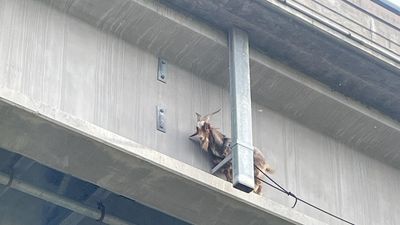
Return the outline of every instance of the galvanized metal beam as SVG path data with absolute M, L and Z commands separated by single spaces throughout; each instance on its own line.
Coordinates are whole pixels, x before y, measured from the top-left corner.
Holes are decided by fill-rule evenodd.
M 232 136 L 233 174 L 233 183 L 234 187 L 247 192 L 253 191 L 254 186 L 254 170 L 253 155 L 252 132 L 251 104 L 250 81 L 249 52 L 249 43 L 247 33 L 237 28 L 232 28 L 229 32 L 229 63 L 230 85 L 231 111 Z

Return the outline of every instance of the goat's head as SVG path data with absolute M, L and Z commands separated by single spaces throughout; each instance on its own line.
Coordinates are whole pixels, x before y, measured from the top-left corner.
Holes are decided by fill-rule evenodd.
M 197 118 L 196 131 L 195 133 L 190 136 L 191 137 L 197 136 L 199 139 L 201 147 L 204 151 L 208 151 L 208 147 L 210 142 L 210 137 L 211 127 L 210 122 L 211 116 L 219 112 L 221 110 L 220 109 L 212 113 L 202 116 L 198 113 L 196 113 Z

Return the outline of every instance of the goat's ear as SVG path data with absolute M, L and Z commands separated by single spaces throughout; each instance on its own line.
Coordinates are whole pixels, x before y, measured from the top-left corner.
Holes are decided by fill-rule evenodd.
M 198 135 L 199 128 L 196 127 L 196 132 L 193 134 L 188 137 L 191 138 L 197 135 Z
M 200 121 L 202 116 L 198 113 L 196 111 L 197 121 Z

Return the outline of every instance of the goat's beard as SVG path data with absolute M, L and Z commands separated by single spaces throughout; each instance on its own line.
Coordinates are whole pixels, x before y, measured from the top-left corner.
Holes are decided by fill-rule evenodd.
M 201 141 L 201 149 L 207 152 L 208 151 L 209 143 L 209 139 L 204 139 L 206 140 Z

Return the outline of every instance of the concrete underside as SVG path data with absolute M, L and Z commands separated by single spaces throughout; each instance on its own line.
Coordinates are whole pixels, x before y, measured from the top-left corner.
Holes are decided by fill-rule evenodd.
M 0 171 L 1 175 L 10 174 L 10 168 L 12 168 L 13 174 L 13 184 L 22 183 L 38 189 L 47 196 L 53 194 L 90 208 L 96 210 L 98 202 L 102 202 L 106 210 L 106 214 L 111 215 L 124 221 L 131 224 L 152 225 L 156 224 L 171 225 L 189 225 L 186 223 L 142 205 L 134 200 L 129 199 L 117 194 L 112 193 L 93 184 L 86 182 L 43 165 L 37 162 L 10 151 L 0 149 Z M 28 187 L 28 193 L 16 190 L 12 187 L 0 186 L 0 224 L 5 225 L 105 225 L 105 223 L 66 209 L 66 205 L 59 206 L 50 201 L 46 201 L 40 196 L 34 197 Z
M 38 161 L 50 167 L 78 177 L 114 192 L 156 208 L 166 213 L 195 224 L 269 224 L 274 225 L 297 224 L 324 224 L 307 216 L 254 194 L 243 193 L 233 188 L 230 184 L 216 177 L 128 140 L 98 127 L 69 115 L 32 101 L 25 96 L 15 93 L 2 90 L 0 94 L 0 118 L 8 118 L 0 121 L 0 147 L 6 149 L 12 149 L 13 151 Z

